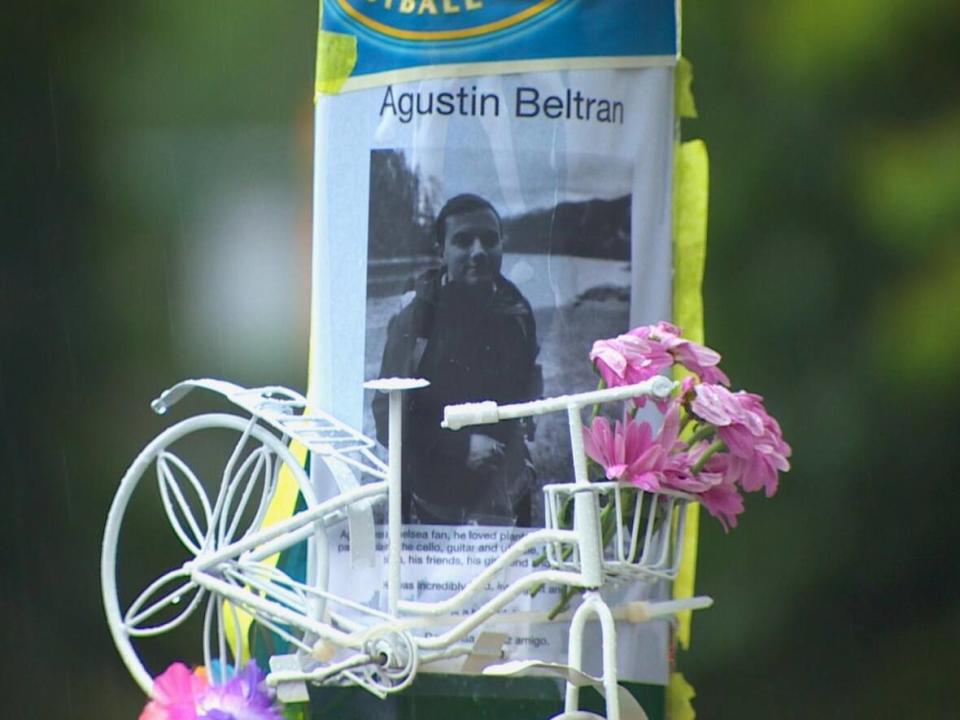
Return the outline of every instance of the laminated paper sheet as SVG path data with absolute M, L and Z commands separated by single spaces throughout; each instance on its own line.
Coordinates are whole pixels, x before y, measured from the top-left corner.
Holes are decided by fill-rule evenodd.
M 403 598 L 428 602 L 449 597 L 522 535 L 543 524 L 542 484 L 573 480 L 565 416 L 450 431 L 439 428 L 443 404 L 492 399 L 504 404 L 594 388 L 597 382 L 587 357 L 593 340 L 673 316 L 672 203 L 675 126 L 676 9 L 672 2 L 541 0 L 327 0 L 324 5 L 316 103 L 314 249 L 310 395 L 321 407 L 387 443 L 385 398 L 362 390 L 362 381 L 387 376 L 424 376 L 432 385 L 409 395 L 405 405 L 403 481 Z M 331 590 L 385 610 L 386 534 L 385 517 L 376 514 L 358 549 L 346 523 L 331 532 Z M 667 684 L 669 630 L 661 621 L 621 628 L 621 679 Z M 501 626 L 509 659 L 566 662 L 566 639 L 562 624 Z M 533 553 L 520 559 L 470 604 L 475 607 L 532 569 Z M 508 611 L 550 610 L 559 598 L 553 587 L 533 598 L 521 596 Z M 612 589 L 610 603 L 669 596 L 667 587 Z M 328 474 L 317 472 L 322 494 L 337 491 Z M 585 657 L 585 672 L 599 673 L 599 647 L 595 657 Z

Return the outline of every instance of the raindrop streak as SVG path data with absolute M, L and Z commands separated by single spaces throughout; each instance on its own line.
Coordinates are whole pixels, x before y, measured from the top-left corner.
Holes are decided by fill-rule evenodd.
M 61 156 L 59 136 L 59 126 L 56 108 L 54 90 L 53 73 L 52 68 L 48 66 L 48 95 L 50 104 L 52 127 L 56 165 L 57 171 L 61 170 Z

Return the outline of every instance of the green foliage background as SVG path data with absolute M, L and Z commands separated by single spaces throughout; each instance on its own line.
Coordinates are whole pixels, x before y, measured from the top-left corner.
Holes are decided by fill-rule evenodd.
M 947 717 L 958 703 L 950 692 L 960 643 L 960 533 L 954 509 L 960 379 L 960 5 L 950 0 L 747 0 L 737 3 L 686 3 L 684 52 L 694 62 L 699 120 L 683 122 L 685 137 L 705 137 L 711 153 L 710 239 L 705 292 L 708 342 L 723 352 L 728 374 L 766 396 L 795 449 L 794 468 L 772 502 L 752 497 L 740 528 L 725 537 L 713 522 L 704 522 L 698 587 L 718 604 L 695 618 L 693 649 L 679 658 L 703 718 Z M 147 409 L 147 399 L 179 378 L 204 374 L 301 386 L 306 373 L 311 142 L 311 82 L 317 3 L 240 0 L 144 2 L 39 0 L 4 8 L 0 257 L 0 613 L 4 620 L 3 718 L 134 718 L 143 704 L 108 639 L 98 593 L 99 538 L 112 491 L 135 451 L 166 424 Z M 207 237 L 233 237 L 209 210 L 225 204 L 255 221 L 242 241 L 266 258 L 279 253 L 277 268 L 220 267 Z M 256 317 L 277 297 L 290 297 L 285 322 Z M 229 287 L 237 276 L 252 281 L 238 297 Z

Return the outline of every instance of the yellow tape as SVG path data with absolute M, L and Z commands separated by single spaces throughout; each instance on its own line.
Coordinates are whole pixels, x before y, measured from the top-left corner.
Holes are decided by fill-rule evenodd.
M 338 93 L 356 65 L 357 57 L 357 36 L 326 31 L 321 29 L 318 34 L 315 88 L 315 102 L 320 94 L 334 94 Z
M 677 118 L 694 118 L 698 117 L 694 96 L 692 90 L 692 85 L 694 77 L 692 64 L 686 57 L 681 57 L 675 69 L 675 113 Z
M 293 515 L 300 490 L 290 467 L 286 464 L 281 468 L 278 478 L 276 490 L 263 520 L 262 528 L 266 528 Z M 224 601 L 224 614 L 225 633 L 235 658 L 239 655 L 237 666 L 244 666 L 250 659 L 249 633 L 253 618 L 250 614 L 239 608 L 232 610 L 229 602 Z M 307 456 L 306 448 L 298 443 L 293 443 L 290 447 L 291 453 L 299 464 L 303 467 Z M 238 654 L 233 641 L 236 636 L 234 630 L 234 611 L 240 626 L 241 647 Z M 260 562 L 275 568 L 281 555 L 277 553 Z
M 708 195 L 708 159 L 706 145 L 700 139 L 679 144 L 676 148 L 674 171 L 674 231 L 673 246 L 674 268 L 673 314 L 675 323 L 683 329 L 684 336 L 698 342 L 703 342 L 703 310 L 701 294 L 705 260 Z M 699 505 L 695 504 L 688 508 L 683 546 L 683 561 L 674 586 L 674 597 L 679 598 L 692 597 L 694 588 L 699 518 Z M 685 649 L 689 646 L 691 610 L 680 614 L 677 635 L 678 643 Z
M 667 688 L 667 698 L 666 719 L 671 720 L 694 720 L 696 714 L 693 708 L 691 701 L 695 695 L 695 691 L 692 685 L 688 683 L 681 673 L 671 673 Z

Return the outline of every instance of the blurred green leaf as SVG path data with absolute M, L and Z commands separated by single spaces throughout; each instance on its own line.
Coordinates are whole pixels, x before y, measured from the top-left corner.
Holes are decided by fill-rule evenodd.
M 912 393 L 919 390 L 941 394 L 957 387 L 960 383 L 957 370 L 960 365 L 960 328 L 957 305 L 960 294 L 960 233 L 955 231 L 944 239 L 945 249 L 925 261 L 921 269 L 891 288 L 887 297 L 881 301 L 873 322 L 875 337 L 872 358 L 892 390 L 897 393 Z
M 837 78 L 855 77 L 888 55 L 909 47 L 913 40 L 912 31 L 928 23 L 939 22 L 943 15 L 957 6 L 949 0 L 784 0 L 759 4 L 744 13 L 751 30 L 750 41 L 757 55 L 776 76 L 791 82 L 815 86 L 832 84 Z
M 860 143 L 858 169 L 859 180 L 858 199 L 867 224 L 876 237 L 905 257 L 915 257 L 957 237 L 942 234 L 942 228 L 960 226 L 960 107 L 937 118 L 920 123 L 913 127 L 870 134 Z

